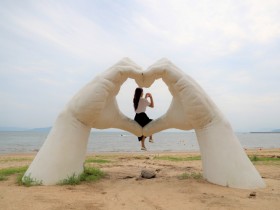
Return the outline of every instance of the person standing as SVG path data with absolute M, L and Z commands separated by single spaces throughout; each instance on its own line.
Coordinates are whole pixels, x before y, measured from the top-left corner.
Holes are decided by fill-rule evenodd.
M 139 87 L 135 89 L 134 97 L 133 101 L 135 113 L 136 113 L 134 119 L 139 125 L 143 127 L 152 121 L 153 120 L 149 118 L 145 112 L 146 111 L 146 107 L 148 106 L 152 108 L 154 107 L 154 102 L 151 93 L 147 93 L 145 94 L 145 98 L 143 97 L 144 93 L 143 89 Z M 138 137 L 138 140 L 141 141 L 141 150 L 147 150 L 145 146 L 145 141 L 146 137 L 144 136 Z M 153 143 L 153 139 L 151 135 L 149 138 L 149 142 Z M 149 101 L 148 99 L 149 97 Z

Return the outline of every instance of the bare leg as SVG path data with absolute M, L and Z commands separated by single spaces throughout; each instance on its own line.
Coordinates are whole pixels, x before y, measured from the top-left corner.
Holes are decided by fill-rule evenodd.
M 154 143 L 152 134 L 149 138 L 149 142 L 152 143 Z
M 141 140 L 141 146 L 142 148 L 140 149 L 144 149 L 145 148 L 146 150 L 145 145 L 145 138 L 147 137 L 143 136 Z

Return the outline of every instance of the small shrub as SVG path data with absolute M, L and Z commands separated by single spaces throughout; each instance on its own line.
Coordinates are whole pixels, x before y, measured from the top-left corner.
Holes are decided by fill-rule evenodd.
M 97 181 L 104 177 L 105 175 L 105 173 L 99 169 L 95 168 L 85 168 L 83 173 L 81 175 L 81 181 Z
M 28 176 L 24 176 L 24 173 L 23 173 L 19 175 L 18 175 L 17 179 L 17 183 L 20 185 L 23 185 L 27 187 L 33 186 L 37 186 L 42 185 L 42 180 L 38 180 L 34 178 L 32 178 L 30 174 Z
M 7 177 L 2 175 L 0 175 L 0 181 L 8 180 L 7 179 Z
M 258 161 L 259 159 L 255 154 L 252 158 L 251 156 L 251 160 L 254 161 Z
M 201 173 L 184 173 L 179 176 L 177 177 L 182 180 L 185 179 L 202 179 L 203 177 Z
M 81 183 L 82 182 L 90 182 L 97 181 L 104 177 L 105 175 L 106 174 L 99 169 L 95 168 L 90 168 L 86 167 L 85 166 L 84 171 L 81 175 L 78 175 L 74 174 L 70 176 L 58 183 L 58 184 L 63 185 L 77 185 Z
M 80 184 L 81 180 L 80 181 L 80 176 L 79 176 L 74 173 L 73 175 L 69 176 L 65 179 L 64 179 L 58 183 L 61 185 L 75 185 Z

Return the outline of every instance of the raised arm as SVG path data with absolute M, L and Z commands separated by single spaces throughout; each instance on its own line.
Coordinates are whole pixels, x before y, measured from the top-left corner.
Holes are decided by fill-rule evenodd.
M 149 107 L 154 108 L 154 103 L 152 95 L 150 93 L 146 93 L 145 98 L 147 98 L 145 99 L 150 98 L 150 103 Z

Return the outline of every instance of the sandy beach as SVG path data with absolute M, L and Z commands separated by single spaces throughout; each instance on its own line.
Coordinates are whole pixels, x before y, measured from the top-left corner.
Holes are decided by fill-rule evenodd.
M 155 209 L 160 210 L 213 209 L 266 209 L 273 210 L 279 209 L 280 205 L 280 149 L 275 149 L 271 150 L 252 150 L 246 151 L 248 155 L 257 157 L 258 161 L 252 161 L 268 186 L 263 189 L 247 190 L 224 187 L 212 184 L 203 179 L 202 174 L 202 164 L 200 158 L 200 154 L 196 152 L 191 152 L 153 153 L 149 152 L 129 153 L 103 153 L 87 155 L 87 159 L 86 166 L 98 168 L 106 173 L 105 177 L 98 181 L 94 182 L 84 182 L 78 185 L 33 186 L 31 187 L 19 186 L 16 182 L 17 176 L 16 174 L 8 176 L 7 179 L 0 181 L 0 209 L 11 210 L 15 210 L 19 209 L 24 210 L 34 209 L 38 210 L 49 209 L 55 210 L 68 209 L 98 209 L 130 210 L 135 209 L 144 210 Z M 30 164 L 36 154 L 12 154 L 0 156 L 0 170 L 10 168 L 26 166 Z M 151 179 L 140 178 L 141 170 L 149 170 L 156 173 L 156 177 Z M 261 158 L 270 158 L 270 160 L 264 160 Z

